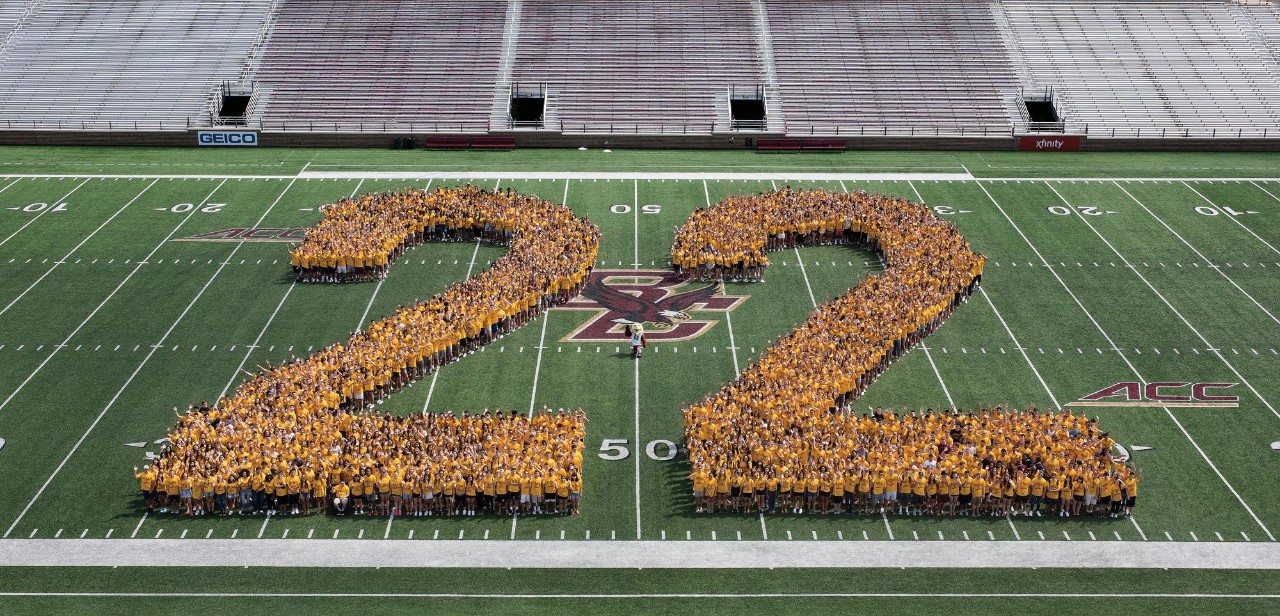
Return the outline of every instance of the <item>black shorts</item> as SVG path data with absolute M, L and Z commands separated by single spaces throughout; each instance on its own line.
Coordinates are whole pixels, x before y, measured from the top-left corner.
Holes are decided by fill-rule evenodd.
M 1131 508 L 1135 506 L 1136 502 L 1136 496 L 1130 496 L 1125 503 L 1125 506 Z
M 972 500 L 972 494 L 960 494 L 959 497 L 959 503 L 963 505 L 967 505 L 971 504 Z
M 741 487 L 731 487 L 729 492 L 731 497 L 739 497 L 741 494 Z

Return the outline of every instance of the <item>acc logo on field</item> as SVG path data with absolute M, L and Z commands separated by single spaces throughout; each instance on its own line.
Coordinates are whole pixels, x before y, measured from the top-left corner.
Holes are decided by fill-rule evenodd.
M 198 144 L 201 146 L 258 146 L 258 133 L 251 131 L 198 131 Z
M 1238 408 L 1240 399 L 1236 396 L 1210 394 L 1209 390 L 1221 390 L 1233 387 L 1239 383 L 1208 382 L 1202 383 L 1174 382 L 1154 382 L 1143 384 L 1135 382 L 1120 382 L 1097 391 L 1065 406 L 1072 407 L 1170 407 L 1193 408 Z
M 693 319 L 688 312 L 729 312 L 738 306 L 750 296 L 725 295 L 719 283 L 684 282 L 669 270 L 595 270 L 591 274 L 580 295 L 555 310 L 584 310 L 597 312 L 594 316 L 563 339 L 562 342 L 617 342 L 626 340 L 625 325 L 638 323 L 644 324 L 646 339 L 650 342 L 676 342 L 697 338 L 711 328 L 717 321 Z
M 248 241 L 257 242 L 289 242 L 294 243 L 301 242 L 304 238 L 306 229 L 302 228 L 233 228 L 203 233 L 188 237 L 176 239 L 172 241 L 232 242 Z

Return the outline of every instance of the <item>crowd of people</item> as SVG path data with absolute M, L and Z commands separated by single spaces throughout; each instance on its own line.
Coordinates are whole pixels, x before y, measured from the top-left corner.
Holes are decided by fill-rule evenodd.
M 817 307 L 808 320 L 772 346 L 735 380 L 683 411 L 697 509 L 716 511 L 758 508 L 799 511 L 894 510 L 901 502 L 904 478 L 911 492 L 903 511 L 913 513 L 1011 513 L 1030 510 L 1031 487 L 1043 481 L 1059 487 L 1068 486 L 1073 494 L 1056 513 L 1080 514 L 1073 497 L 1078 486 L 1083 504 L 1088 485 L 1112 495 L 1115 483 L 1123 485 L 1122 502 L 1136 496 L 1136 481 L 1127 468 L 1110 463 L 1109 442 L 1092 423 L 1070 414 L 983 412 L 979 414 L 929 413 L 916 420 L 882 413 L 870 418 L 849 413 L 849 407 L 888 365 L 940 325 L 979 285 L 985 258 L 974 252 L 954 227 L 922 205 L 899 198 L 858 192 L 796 191 L 788 188 L 763 194 L 731 197 L 713 207 L 697 209 L 678 233 L 672 251 L 673 266 L 682 274 L 699 279 L 760 280 L 769 250 L 827 243 L 859 244 L 879 252 L 887 267 L 836 299 Z M 974 506 L 973 489 L 981 491 L 980 505 Z M 1025 484 L 1027 502 L 1020 501 Z
M 1128 516 L 1137 500 L 1138 472 L 1111 456 L 1112 440 L 1091 420 L 1068 410 L 1044 414 L 1035 409 L 1007 411 L 999 407 L 967 412 L 923 410 L 898 414 L 882 408 L 860 416 L 840 414 L 829 417 L 819 433 L 830 440 L 812 441 L 802 431 L 775 442 L 754 441 L 744 460 L 721 471 L 698 466 L 691 475 L 697 512 L 784 512 L 822 514 L 869 514 L 978 516 L 987 515 Z
M 384 275 L 396 256 L 408 246 L 433 238 L 488 238 L 509 245 L 508 252 L 484 272 L 453 285 L 433 298 L 407 306 L 309 357 L 264 366 L 226 398 L 178 414 L 177 425 L 157 460 L 136 472 L 149 508 L 173 509 L 191 515 L 249 510 L 286 513 L 335 512 L 475 515 L 481 512 L 573 512 L 580 487 L 585 417 L 581 411 L 542 412 L 530 417 L 501 413 L 392 416 L 371 410 L 370 404 L 535 317 L 540 312 L 577 294 L 594 264 L 600 241 L 599 229 L 566 208 L 534 197 L 467 187 L 371 194 L 333 204 L 292 255 L 300 280 L 346 280 Z

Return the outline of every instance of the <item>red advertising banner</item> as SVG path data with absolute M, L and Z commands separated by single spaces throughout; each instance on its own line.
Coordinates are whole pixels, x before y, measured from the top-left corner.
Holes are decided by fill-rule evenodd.
M 1025 151 L 1079 151 L 1082 136 L 1075 136 L 1055 135 L 1053 136 L 1020 136 L 1020 150 Z

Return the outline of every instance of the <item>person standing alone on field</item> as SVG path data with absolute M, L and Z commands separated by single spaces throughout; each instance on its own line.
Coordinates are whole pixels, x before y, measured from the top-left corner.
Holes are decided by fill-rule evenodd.
M 644 349 L 647 345 L 647 341 L 644 334 L 643 328 L 641 324 L 636 324 L 626 326 L 626 331 L 630 338 L 632 354 L 633 359 L 637 359 L 641 357 Z

